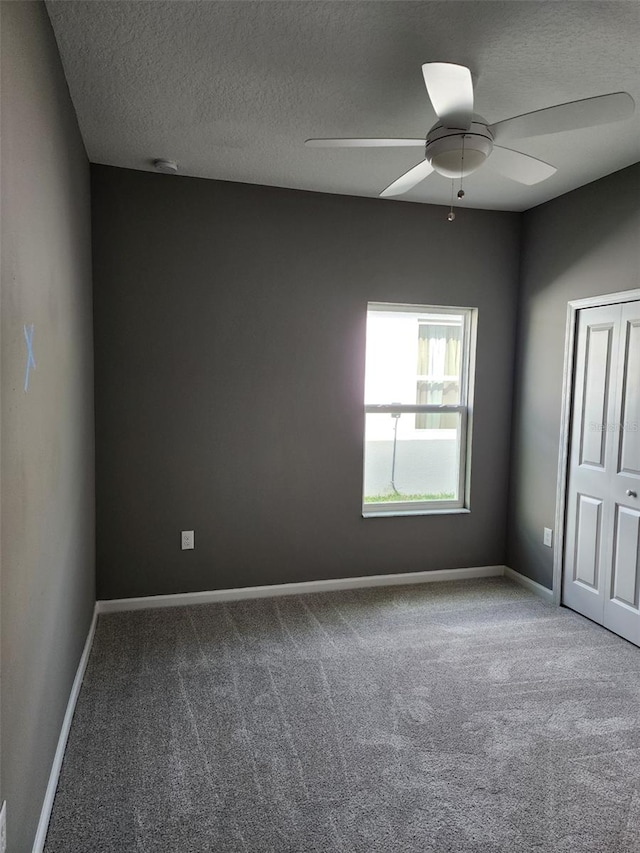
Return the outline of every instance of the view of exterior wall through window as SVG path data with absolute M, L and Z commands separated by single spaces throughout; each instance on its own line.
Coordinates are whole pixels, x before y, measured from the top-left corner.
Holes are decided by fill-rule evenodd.
M 369 303 L 367 315 L 363 515 L 445 512 L 468 510 L 469 455 L 476 309 L 379 303 Z

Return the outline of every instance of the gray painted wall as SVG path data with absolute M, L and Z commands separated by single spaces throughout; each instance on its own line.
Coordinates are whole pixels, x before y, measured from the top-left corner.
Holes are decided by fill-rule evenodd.
M 567 303 L 571 300 L 640 287 L 640 165 L 634 165 L 525 213 L 524 220 L 516 379 L 515 384 L 508 552 L 508 565 L 547 587 L 552 587 L 553 551 L 542 545 L 543 526 L 554 527 L 562 393 L 562 381 Z
M 97 546 L 98 598 L 110 598 L 370 574 L 504 563 L 513 353 L 520 221 L 517 214 L 467 210 L 449 224 L 443 208 L 308 193 L 92 166 L 96 387 Z M 365 311 L 367 300 L 478 306 L 479 321 L 471 515 L 361 519 Z M 195 529 L 195 551 L 179 551 L 180 529 Z
M 89 168 L 44 4 L 27 2 L 2 2 L 1 178 L 2 182 L 1 349 L 1 468 L 2 554 L 1 577 L 2 753 L 1 796 L 8 801 L 8 848 L 11 853 L 30 853 L 65 709 L 92 615 L 94 596 L 94 488 Z M 24 393 L 25 349 L 23 325 L 34 324 L 35 371 L 31 374 L 28 393 Z

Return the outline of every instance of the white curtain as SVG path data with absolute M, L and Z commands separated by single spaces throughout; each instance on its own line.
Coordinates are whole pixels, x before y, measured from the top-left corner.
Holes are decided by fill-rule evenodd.
M 434 405 L 449 404 L 454 405 L 459 403 L 460 387 L 461 325 L 445 325 L 434 323 L 420 323 L 419 329 L 416 403 Z M 455 415 L 438 415 L 416 414 L 416 428 L 455 428 Z

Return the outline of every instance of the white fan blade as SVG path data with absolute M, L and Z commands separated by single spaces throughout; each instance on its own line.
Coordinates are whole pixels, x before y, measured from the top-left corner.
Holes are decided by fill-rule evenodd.
M 557 171 L 555 167 L 535 158 L 520 152 L 494 145 L 492 152 L 487 161 L 487 166 L 507 177 L 520 183 L 528 185 L 533 185 L 547 179 Z
M 433 172 L 433 168 L 426 158 L 393 182 L 382 192 L 380 193 L 380 197 L 390 197 L 400 195 L 407 192 Z
M 305 141 L 305 145 L 309 147 L 323 147 L 331 148 L 336 147 L 340 148 L 363 147 L 425 147 L 426 143 L 425 138 L 356 138 L 330 138 L 326 139 L 309 139 Z
M 518 138 L 525 138 L 578 129 L 610 123 L 625 119 L 633 114 L 635 107 L 634 99 L 625 91 L 571 102 L 535 111 L 499 122 L 488 127 L 496 141 Z
M 448 63 L 425 63 L 422 68 L 426 87 L 433 107 L 438 117 L 447 126 L 466 130 L 470 128 L 473 116 L 474 102 L 473 84 L 470 71 L 467 67 Z

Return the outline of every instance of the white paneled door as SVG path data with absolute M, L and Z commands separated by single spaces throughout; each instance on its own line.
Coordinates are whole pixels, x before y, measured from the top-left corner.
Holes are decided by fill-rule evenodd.
M 569 468 L 563 588 L 563 603 L 638 645 L 640 638 L 640 301 L 580 310 L 578 314 Z

